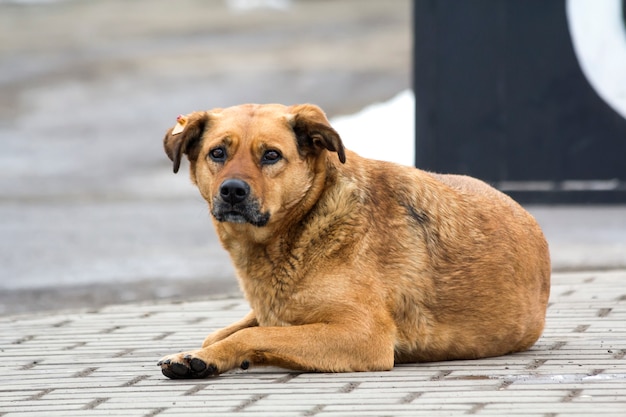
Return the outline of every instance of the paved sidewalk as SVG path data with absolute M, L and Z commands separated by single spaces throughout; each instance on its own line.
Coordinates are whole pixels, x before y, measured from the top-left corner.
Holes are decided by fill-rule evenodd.
M 249 308 L 241 298 L 162 304 L 151 303 L 108 307 L 93 311 L 15 316 L 0 319 L 0 416 L 97 416 L 101 415 L 130 416 L 204 415 L 271 416 L 386 416 L 487 415 L 543 416 L 626 416 L 626 271 L 554 274 L 546 332 L 533 349 L 524 353 L 484 360 L 447 362 L 398 366 L 392 372 L 335 374 L 291 372 L 276 368 L 258 368 L 228 373 L 214 379 L 181 381 L 171 381 L 162 376 L 156 362 L 162 355 L 198 345 L 206 333 L 240 318 Z

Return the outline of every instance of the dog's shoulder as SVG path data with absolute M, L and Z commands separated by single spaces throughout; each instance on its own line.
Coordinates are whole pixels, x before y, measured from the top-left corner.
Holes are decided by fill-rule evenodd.
M 358 190 L 358 204 L 364 215 L 369 216 L 370 227 L 375 227 L 378 223 L 385 227 L 386 219 L 396 221 L 400 218 L 405 217 L 421 218 L 425 215 L 424 211 L 428 205 L 429 195 L 441 193 L 436 179 L 430 176 L 425 172 L 413 167 L 405 166 L 389 162 L 369 159 L 350 153 L 347 162 L 341 171 L 343 178 L 343 183 L 350 184 L 351 190 Z

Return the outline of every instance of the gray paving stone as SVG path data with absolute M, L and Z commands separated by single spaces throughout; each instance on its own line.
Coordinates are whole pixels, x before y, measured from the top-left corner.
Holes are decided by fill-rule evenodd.
M 300 373 L 277 368 L 256 368 L 246 371 L 231 372 L 214 379 L 181 381 L 172 381 L 163 377 L 155 363 L 164 354 L 197 346 L 208 332 L 238 319 L 248 311 L 248 305 L 241 299 L 201 300 L 184 303 L 152 303 L 106 307 L 92 312 L 63 312 L 56 314 L 33 314 L 0 318 L 0 417 L 47 416 L 180 416 L 233 414 L 239 416 L 451 416 L 462 415 L 559 416 L 626 416 L 626 275 L 626 271 L 593 272 L 555 275 L 545 334 L 530 351 L 511 355 L 480 360 L 400 365 L 388 372 L 345 373 Z

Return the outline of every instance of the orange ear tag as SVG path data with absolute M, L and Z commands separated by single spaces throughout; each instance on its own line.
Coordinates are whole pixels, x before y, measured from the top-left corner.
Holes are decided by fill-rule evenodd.
M 187 122 L 187 118 L 183 115 L 179 115 L 177 118 L 177 123 L 174 127 L 171 133 L 172 135 L 176 135 L 180 133 L 184 130 L 185 127 Z

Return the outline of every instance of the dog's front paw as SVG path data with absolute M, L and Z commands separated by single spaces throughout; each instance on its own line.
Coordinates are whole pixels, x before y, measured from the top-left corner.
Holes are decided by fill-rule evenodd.
M 209 376 L 215 376 L 219 374 L 219 370 L 215 364 L 208 363 L 191 353 L 181 353 L 167 356 L 160 360 L 157 365 L 161 367 L 163 375 L 171 379 L 205 378 Z

